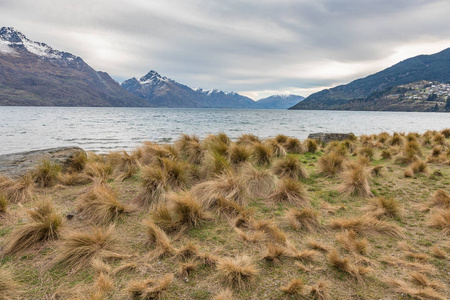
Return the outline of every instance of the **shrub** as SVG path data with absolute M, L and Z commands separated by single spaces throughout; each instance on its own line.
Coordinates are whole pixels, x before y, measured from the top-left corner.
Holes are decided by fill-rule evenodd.
M 234 259 L 232 258 L 224 258 L 219 260 L 217 264 L 217 269 L 219 273 L 219 278 L 226 284 L 230 286 L 239 288 L 243 288 L 253 282 L 259 273 L 259 271 L 256 266 L 253 262 L 250 257 L 243 255 L 245 256 L 240 256 Z
M 77 207 L 80 217 L 88 220 L 93 223 L 102 225 L 103 224 L 107 224 L 115 221 L 124 215 L 128 210 L 117 198 L 117 196 L 107 185 L 96 183 L 86 193 L 78 197 L 77 202 Z
M 270 196 L 269 194 L 268 200 L 277 203 L 283 203 L 299 207 L 306 207 L 310 206 L 309 199 L 306 191 L 303 187 L 301 183 L 295 180 L 288 178 L 284 178 L 279 181 L 275 190 Z
M 288 177 L 292 179 L 296 180 L 300 178 L 305 179 L 309 177 L 308 174 L 302 164 L 298 159 L 293 156 L 288 156 L 284 158 L 277 160 L 273 165 L 272 169 L 275 175 L 282 177 Z

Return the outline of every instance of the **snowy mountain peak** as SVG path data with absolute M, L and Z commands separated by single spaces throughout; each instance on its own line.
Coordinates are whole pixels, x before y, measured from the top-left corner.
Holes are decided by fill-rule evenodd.
M 12 27 L 2 27 L 0 30 L 0 54 L 19 55 L 18 50 L 24 49 L 27 51 L 44 59 L 56 60 L 62 63 L 67 64 L 77 58 L 77 57 L 69 53 L 56 50 L 44 43 L 35 42 L 29 39 L 23 34 Z
M 152 84 L 157 83 L 161 81 L 165 81 L 166 82 L 171 80 L 164 76 L 162 76 L 157 72 L 153 70 L 150 70 L 146 75 L 141 77 L 139 80 L 140 84 Z
M 203 94 L 210 96 L 210 95 L 219 94 L 224 93 L 222 94 L 229 95 L 234 95 L 238 93 L 233 92 L 221 91 L 223 90 L 215 89 L 208 89 L 196 88 L 195 91 L 196 91 Z

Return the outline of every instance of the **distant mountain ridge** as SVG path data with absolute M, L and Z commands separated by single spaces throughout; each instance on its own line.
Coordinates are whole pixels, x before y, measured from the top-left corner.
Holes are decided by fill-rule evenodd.
M 295 95 L 272 95 L 272 96 L 258 100 L 257 103 L 264 108 L 275 109 L 287 109 L 300 102 L 304 100 L 306 98 L 301 96 Z
M 381 71 L 364 78 L 358 79 L 346 85 L 338 86 L 334 88 L 323 90 L 311 95 L 301 102 L 292 107 L 291 109 L 308 109 L 361 110 L 382 110 L 376 105 L 367 105 L 365 100 L 370 101 L 370 96 L 374 93 L 381 92 L 391 87 L 417 82 L 422 80 L 442 82 L 445 83 L 450 80 L 450 47 L 440 52 L 432 55 L 421 55 L 407 59 Z M 352 101 L 352 105 L 349 105 L 349 101 Z
M 173 107 L 196 108 L 260 108 L 258 104 L 253 100 L 234 92 L 225 92 L 217 89 L 209 90 L 204 90 L 200 88 L 195 90 L 187 86 L 159 74 L 156 71 L 152 70 L 140 79 L 134 78 L 128 79 L 121 84 L 122 87 L 135 95 L 147 100 L 152 104 L 159 107 Z
M 49 106 L 151 106 L 149 103 L 131 94 L 125 90 L 105 72 L 97 72 L 87 64 L 79 57 L 72 54 L 54 49 L 44 43 L 35 42 L 29 39 L 23 34 L 10 27 L 1 27 L 0 32 L 0 105 Z

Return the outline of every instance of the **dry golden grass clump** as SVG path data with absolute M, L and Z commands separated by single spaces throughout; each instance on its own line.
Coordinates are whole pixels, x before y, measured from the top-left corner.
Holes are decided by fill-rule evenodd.
M 340 242 L 344 249 L 345 249 L 350 252 L 357 253 L 363 255 L 367 253 L 368 247 L 368 243 L 367 239 L 363 238 L 358 238 L 355 232 L 351 228 L 349 231 L 345 231 L 337 234 L 336 236 L 336 240 Z
M 306 191 L 301 183 L 295 180 L 288 178 L 284 178 L 279 181 L 275 190 L 272 194 L 268 196 L 268 200 L 277 203 L 282 203 L 299 207 L 309 207 L 310 203 L 308 195 Z
M 425 299 L 442 300 L 446 299 L 446 297 L 430 287 L 424 287 L 416 288 L 410 285 L 406 282 L 402 280 L 395 278 L 387 278 L 385 281 L 391 288 L 394 292 L 404 295 L 407 295 L 414 298 L 419 299 Z
M 14 279 L 14 277 L 12 273 L 8 270 L 3 268 L 0 268 L 0 298 L 3 299 L 17 299 L 21 287 L 19 285 Z
M 194 135 L 190 136 L 183 133 L 180 138 L 175 142 L 175 146 L 178 150 L 183 158 L 184 158 L 190 163 L 198 165 L 202 163 L 205 153 L 206 149 L 201 145 L 199 137 Z
M 442 259 L 445 259 L 447 256 L 445 251 L 437 247 L 431 247 L 430 250 L 431 253 L 434 257 Z
M 9 203 L 7 198 L 4 194 L 0 193 L 0 213 L 5 213 L 7 210 Z
M 222 290 L 216 294 L 213 298 L 213 300 L 233 300 L 235 299 L 231 290 L 229 289 L 224 289 L 226 290 Z
M 55 257 L 54 264 L 62 266 L 72 270 L 73 271 L 77 271 L 81 268 L 90 264 L 93 259 L 123 258 L 125 256 L 117 252 L 118 248 L 117 240 L 113 237 L 114 227 L 112 226 L 106 229 L 96 227 L 92 228 L 88 231 L 74 231 L 69 234 L 62 240 L 57 256 Z
M 361 147 L 358 152 L 361 156 L 368 157 L 366 158 L 372 159 L 374 155 L 374 151 L 373 147 L 369 147 L 367 146 L 365 147 Z
M 330 247 L 314 240 L 310 239 L 307 242 L 307 247 L 314 250 L 320 251 L 325 253 L 329 251 L 330 249 Z
M 272 243 L 268 243 L 266 252 L 265 253 L 262 258 L 267 261 L 271 263 L 275 263 L 280 261 L 282 258 L 282 257 L 286 255 L 286 251 L 285 248 L 280 246 L 280 245 Z
M 117 199 L 117 194 L 109 187 L 105 184 L 99 183 L 95 183 L 86 193 L 78 197 L 77 202 L 77 208 L 80 217 L 90 221 L 90 222 L 101 225 L 108 224 L 115 221 L 120 218 L 130 210 Z
M 357 217 L 345 219 L 346 218 L 339 218 L 331 220 L 330 224 L 330 228 L 343 230 L 347 229 L 348 230 L 352 229 L 357 233 L 363 235 L 374 235 L 383 234 L 397 238 L 401 238 L 403 236 L 401 227 L 400 227 L 394 223 L 376 219 L 373 215 L 365 215 L 363 216 Z
M 142 190 L 140 194 L 135 198 L 134 202 L 141 206 L 148 208 L 149 207 L 154 207 L 159 204 L 163 200 L 168 189 L 166 174 L 162 169 L 158 167 L 148 166 L 144 166 L 141 170 L 141 178 Z
M 3 255 L 12 255 L 29 249 L 42 242 L 57 240 L 60 236 L 63 219 L 61 214 L 57 213 L 50 199 L 41 199 L 36 204 L 36 208 L 27 211 L 30 217 L 31 221 L 19 227 L 9 235 L 6 241 L 6 245 L 3 251 Z
M 431 216 L 429 221 L 428 222 L 428 226 L 432 228 L 440 229 L 441 230 L 443 234 L 445 234 L 449 235 L 450 233 L 450 208 L 446 208 L 448 209 L 440 209 L 435 211 Z
M 33 173 L 33 177 L 38 186 L 43 188 L 48 187 L 52 187 L 57 181 L 58 176 L 62 169 L 60 165 L 56 163 L 52 163 L 49 159 L 45 159 L 37 166 L 36 167 Z
M 228 158 L 230 162 L 233 166 L 238 166 L 250 160 L 251 152 L 248 147 L 234 143 L 230 146 L 228 153 Z
M 242 169 L 240 175 L 245 185 L 247 190 L 250 197 L 264 198 L 274 191 L 276 184 L 276 178 L 269 170 L 265 169 L 261 169 L 255 168 L 249 164 Z
M 391 159 L 392 157 L 392 152 L 388 149 L 384 149 L 386 150 L 382 150 L 381 155 L 382 158 L 385 159 Z
M 255 164 L 259 166 L 266 166 L 271 164 L 274 155 L 272 147 L 265 143 L 257 142 L 252 144 L 251 148 L 252 154 L 252 159 Z
M 158 226 L 154 223 L 152 219 L 144 221 L 147 230 L 147 234 L 148 240 L 150 245 L 154 245 L 154 249 L 152 255 L 159 258 L 160 257 L 173 255 L 176 253 L 176 249 L 173 246 L 169 238 L 165 232 Z
M 89 183 L 92 181 L 92 177 L 89 176 L 83 173 L 60 173 L 57 179 L 60 184 L 67 186 L 71 186 L 84 185 Z
M 305 150 L 301 142 L 296 138 L 288 137 L 284 144 L 283 144 L 285 148 L 288 153 L 297 154 L 301 154 L 305 152 Z
M 304 147 L 306 152 L 312 153 L 316 153 L 317 152 L 319 148 L 319 144 L 318 144 L 317 140 L 311 139 L 306 139 L 304 142 Z
M 331 299 L 330 295 L 329 294 L 329 288 L 330 284 L 329 281 L 323 280 L 318 280 L 315 285 L 312 286 L 309 293 L 314 299 L 323 300 L 327 300 Z
M 68 159 L 68 171 L 78 173 L 83 171 L 88 161 L 88 156 L 86 152 L 84 151 L 78 151 L 72 156 Z
M 433 138 L 432 140 L 435 145 L 437 144 L 438 145 L 444 145 L 442 146 L 446 145 L 445 136 L 441 133 L 436 133 Z
M 262 141 L 260 138 L 252 134 L 243 134 L 238 138 L 237 143 L 241 145 L 251 145 L 255 143 L 261 143 Z
M 254 282 L 254 281 L 259 273 L 259 271 L 257 267 L 249 256 L 244 255 L 233 258 L 223 258 L 219 260 L 217 264 L 217 268 L 220 280 L 231 287 L 239 288 L 243 288 Z
M 218 215 L 220 216 L 231 217 L 235 217 L 240 214 L 245 213 L 246 209 L 242 206 L 233 201 L 227 199 L 221 196 L 218 196 L 210 208 Z
M 404 172 L 405 177 L 410 177 L 414 176 L 414 174 L 422 173 L 427 174 L 429 171 L 427 164 L 423 161 L 421 160 L 417 160 L 411 163 L 411 164 L 405 172 L 405 174 Z
M 288 156 L 278 160 L 273 163 L 272 169 L 275 175 L 279 176 L 280 178 L 287 177 L 295 180 L 300 179 L 305 179 L 309 177 L 309 176 L 302 164 L 296 157 L 292 156 Z
M 332 249 L 327 256 L 328 261 L 337 269 L 350 275 L 356 279 L 360 282 L 363 282 L 364 277 L 373 271 L 369 267 L 365 267 L 360 265 L 356 265 L 352 264 L 348 258 L 344 258 L 340 257 L 336 249 Z
M 139 168 L 138 163 L 138 158 L 134 156 L 130 155 L 125 151 L 121 152 L 123 153 L 117 152 L 112 152 L 107 155 L 107 161 L 110 162 L 113 167 L 112 175 L 117 181 L 122 181 L 131 177 L 138 173 Z
M 404 145 L 404 149 L 403 150 L 405 154 L 407 157 L 422 156 L 421 146 L 416 138 L 412 140 L 410 140 Z
M 394 133 L 390 140 L 388 142 L 389 145 L 392 146 L 402 146 L 404 143 L 404 139 L 400 134 L 396 133 Z
M 164 293 L 169 287 L 173 280 L 173 274 L 165 274 L 162 279 L 158 280 L 154 279 L 148 279 L 137 281 L 132 281 L 128 284 L 127 291 L 133 299 L 141 299 L 146 300 L 157 299 L 161 299 Z
M 292 279 L 286 286 L 282 286 L 281 285 L 280 290 L 289 295 L 300 297 L 302 295 L 306 294 L 307 290 L 307 286 L 305 284 L 302 279 Z
M 369 199 L 368 205 L 362 209 L 369 212 L 373 215 L 377 217 L 384 216 L 395 218 L 400 218 L 402 213 L 399 202 L 396 199 L 392 198 L 378 197 Z
M 272 149 L 272 152 L 275 157 L 285 157 L 287 154 L 287 152 L 282 143 L 281 143 L 276 140 L 272 139 L 268 139 L 265 143 Z
M 186 278 L 194 271 L 198 268 L 199 264 L 198 262 L 194 261 L 188 261 L 190 262 L 179 263 L 178 274 L 181 277 Z
M 311 208 L 304 208 L 300 210 L 295 208 L 291 208 L 286 215 L 286 218 L 291 227 L 297 230 L 304 229 L 309 232 L 316 232 L 320 228 L 319 213 Z
M 33 197 L 34 188 L 33 181 L 31 175 L 27 174 L 15 180 L 13 180 L 5 176 L 0 176 L 0 191 L 2 191 L 10 203 L 18 203 L 30 201 Z
M 433 194 L 431 204 L 432 207 L 446 208 L 450 208 L 450 195 L 445 191 L 441 189 L 439 189 Z
M 347 159 L 343 155 L 337 152 L 333 151 L 320 157 L 318 161 L 318 168 L 320 173 L 325 175 L 326 176 L 333 176 L 337 174 L 343 170 L 344 166 L 344 161 Z
M 201 167 L 202 175 L 202 177 L 207 178 L 209 178 L 213 176 L 216 176 L 228 171 L 231 171 L 232 167 L 230 162 L 225 155 L 215 152 L 211 152 L 206 155 L 206 157 L 204 163 Z
M 358 162 L 348 162 L 346 165 L 344 170 L 341 175 L 342 179 L 342 184 L 338 188 L 339 192 L 349 195 L 353 195 L 361 197 L 369 197 L 373 195 L 370 189 L 369 182 L 370 174 L 368 169 L 365 164 Z
M 279 228 L 273 220 L 258 220 L 252 222 L 251 225 L 254 230 L 265 233 L 265 234 L 268 238 L 274 242 L 282 244 L 286 244 L 287 240 L 287 237 L 285 233 L 280 229 Z
M 247 204 L 248 191 L 245 182 L 241 176 L 237 176 L 234 172 L 229 171 L 222 174 L 212 180 L 206 181 L 196 185 L 191 190 L 192 195 L 200 201 L 204 207 L 209 208 L 213 206 L 217 197 L 223 197 L 227 199 L 235 202 L 241 205 Z

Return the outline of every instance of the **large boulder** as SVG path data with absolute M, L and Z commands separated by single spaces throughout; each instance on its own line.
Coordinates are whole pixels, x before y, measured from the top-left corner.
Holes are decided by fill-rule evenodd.
M 0 155 L 0 174 L 6 175 L 12 178 L 16 178 L 21 176 L 32 170 L 42 161 L 48 158 L 53 163 L 57 163 L 61 165 L 63 169 L 67 168 L 75 154 L 79 152 L 84 152 L 84 150 L 78 147 L 58 147 L 60 148 L 55 148 L 40 150 L 10 154 Z
M 355 135 L 352 133 L 313 133 L 309 134 L 308 139 L 312 139 L 317 140 L 323 143 L 327 143 L 331 141 L 340 141 L 350 139 L 350 140 L 355 138 Z

